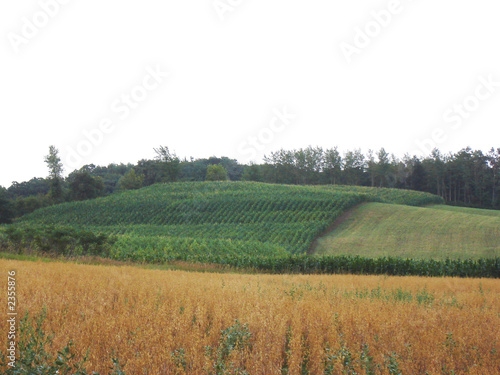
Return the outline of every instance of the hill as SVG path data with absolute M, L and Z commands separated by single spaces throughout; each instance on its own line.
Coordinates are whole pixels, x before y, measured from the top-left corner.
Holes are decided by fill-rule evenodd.
M 230 256 L 276 256 L 305 253 L 315 238 L 325 231 L 343 212 L 363 202 L 372 201 L 388 203 L 405 203 L 419 205 L 443 203 L 441 198 L 425 193 L 401 190 L 335 186 L 302 186 L 280 185 L 245 182 L 186 182 L 182 183 L 159 184 L 138 190 L 125 192 L 89 201 L 67 203 L 39 210 L 22 218 L 20 223 L 39 224 L 72 225 L 119 236 L 113 254 L 115 258 L 145 261 L 163 261 L 171 259 L 199 260 L 208 259 L 219 262 Z
M 498 257 L 500 253 L 500 211 L 453 207 L 441 205 L 422 208 L 399 205 L 390 205 L 378 203 L 364 203 L 345 213 L 332 231 L 317 240 L 313 248 L 314 253 L 331 255 L 346 254 L 370 257 L 389 256 L 406 258 L 429 259 L 439 259 L 452 258 L 457 259 L 472 258 L 476 259 Z

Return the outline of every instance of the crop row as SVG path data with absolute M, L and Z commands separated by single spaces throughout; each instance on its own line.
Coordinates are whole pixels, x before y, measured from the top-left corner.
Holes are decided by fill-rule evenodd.
M 174 238 L 195 238 L 201 240 L 212 239 L 227 240 L 245 242 L 249 241 L 275 244 L 288 249 L 292 253 L 299 253 L 307 249 L 311 243 L 326 227 L 329 223 L 312 221 L 303 223 L 289 223 L 285 224 L 275 223 L 240 224 L 212 224 L 190 225 L 171 225 L 167 226 L 157 225 L 141 225 L 98 227 L 92 227 L 92 231 L 116 235 L 121 239 L 115 246 L 124 248 L 129 247 L 130 238 L 141 237 L 143 242 L 149 247 L 164 248 L 164 241 Z
M 270 254 L 268 249 L 282 249 L 293 254 L 304 253 L 317 236 L 323 232 L 342 212 L 366 199 L 362 194 L 336 193 L 304 188 L 255 184 L 242 185 L 224 184 L 180 184 L 159 185 L 149 189 L 143 189 L 132 194 L 128 192 L 100 200 L 58 205 L 36 212 L 24 218 L 21 223 L 29 224 L 70 225 L 89 228 L 96 232 L 118 235 L 119 240 L 114 247 L 119 253 L 136 254 L 142 260 L 145 252 L 152 252 L 151 258 L 157 259 L 158 250 L 168 254 L 186 253 L 191 256 L 209 253 L 220 254 L 227 250 L 229 255 L 235 250 L 242 254 Z M 200 246 L 184 245 L 191 239 L 197 240 Z M 227 248 L 218 244 L 230 241 L 231 245 Z
M 239 268 L 254 269 L 262 272 L 279 273 L 337 273 L 434 276 L 483 277 L 500 278 L 500 258 L 486 259 L 444 260 L 440 261 L 431 259 L 419 260 L 386 257 L 376 258 L 367 258 L 356 256 L 315 256 L 303 254 L 310 242 L 309 238 L 301 238 L 305 232 L 296 231 L 296 242 L 292 244 L 280 243 L 276 241 L 246 240 L 226 238 L 219 238 L 179 236 L 164 236 L 129 234 L 121 234 L 117 236 L 109 236 L 105 234 L 96 235 L 89 231 L 78 231 L 70 227 L 34 227 L 22 225 L 6 227 L 0 234 L 0 249 L 21 253 L 27 249 L 66 255 L 100 254 L 118 260 L 152 263 L 162 263 L 178 261 L 219 264 Z
M 201 254 L 197 251 L 193 252 L 184 251 L 174 252 L 156 252 L 154 257 L 150 252 L 141 253 L 142 257 L 133 252 L 128 254 L 114 254 L 117 259 L 137 261 L 158 261 L 162 262 L 175 261 L 183 261 L 220 264 L 233 267 L 257 270 L 261 272 L 278 273 L 327 274 L 387 275 L 400 276 L 463 277 L 488 278 L 500 278 L 500 258 L 478 259 L 457 259 L 436 260 L 430 259 L 420 260 L 389 257 L 371 258 L 356 256 L 327 256 L 293 255 L 288 254 L 280 255 L 271 251 L 265 255 L 258 256 L 259 245 L 255 244 L 255 251 L 245 255 L 238 249 L 218 253 L 211 251 Z
M 388 203 L 419 205 L 441 202 L 441 198 L 425 193 L 387 189 L 344 187 L 340 186 L 306 187 L 245 183 L 171 183 L 173 184 L 155 185 L 138 191 L 126 192 L 95 200 L 62 204 L 37 211 L 21 220 L 50 224 L 67 224 L 83 226 L 144 224 L 165 225 L 216 223 L 231 223 L 286 222 L 331 220 L 333 215 L 363 201 L 382 201 Z
M 318 189 L 324 189 L 322 190 L 338 193 L 343 193 L 362 194 L 366 196 L 369 201 L 407 205 L 414 206 L 421 206 L 431 204 L 443 204 L 444 200 L 439 196 L 427 193 L 401 189 L 382 188 L 370 187 L 349 186 L 330 185 L 326 186 L 319 186 Z
M 61 223 L 77 225 L 91 225 L 95 226 L 110 225 L 132 225 L 139 224 L 172 225 L 212 223 L 256 223 L 269 222 L 282 223 L 326 220 L 331 219 L 332 215 L 363 200 L 358 196 L 349 196 L 347 200 L 343 195 L 336 195 L 322 200 L 302 200 L 298 198 L 292 198 L 271 201 L 267 199 L 262 200 L 216 199 L 209 199 L 197 201 L 180 201 L 170 202 L 145 200 L 140 202 L 124 202 L 118 205 L 99 205 L 95 202 L 76 205 L 66 205 L 56 206 L 37 215 L 32 215 L 28 221 L 34 221 L 49 224 L 57 224 Z

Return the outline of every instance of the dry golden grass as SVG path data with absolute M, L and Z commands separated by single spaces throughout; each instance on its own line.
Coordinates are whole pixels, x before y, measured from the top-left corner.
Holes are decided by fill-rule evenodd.
M 120 267 L 0 260 L 0 270 L 7 280 L 7 271 L 16 270 L 19 312 L 37 313 L 47 306 L 46 332 L 55 332 L 54 351 L 73 339 L 78 351 L 83 354 L 90 347 L 87 369 L 107 373 L 113 356 L 119 356 L 127 374 L 201 374 L 216 373 L 217 349 L 227 365 L 246 370 L 248 374 L 337 374 L 348 373 L 350 367 L 359 374 L 367 373 L 362 350 L 373 358 L 374 373 L 387 374 L 390 354 L 403 374 L 486 374 L 500 374 L 500 282 L 496 280 L 336 275 L 328 276 L 300 276 L 220 274 L 149 270 L 126 266 Z M 251 332 L 249 344 L 241 350 L 237 348 L 224 357 L 221 331 L 234 325 L 236 319 Z M 7 332 L 6 318 L 0 321 L 0 332 Z

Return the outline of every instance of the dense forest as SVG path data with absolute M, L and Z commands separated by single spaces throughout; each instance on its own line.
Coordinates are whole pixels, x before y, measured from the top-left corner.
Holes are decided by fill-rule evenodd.
M 309 147 L 297 150 L 280 150 L 265 156 L 263 163 L 246 165 L 227 157 L 214 157 L 198 159 L 181 159 L 167 147 L 162 146 L 154 149 L 156 156 L 151 159 L 143 159 L 134 164 L 111 164 L 107 166 L 86 165 L 63 178 L 63 164 L 55 147 L 51 146 L 45 159 L 50 173 L 47 178 L 36 178 L 23 182 L 13 182 L 9 188 L 0 187 L 0 223 L 4 223 L 42 207 L 66 201 L 85 200 L 111 194 L 123 190 L 136 189 L 158 183 L 180 181 L 230 180 L 235 181 L 242 180 L 286 184 L 336 184 L 410 189 L 432 193 L 441 196 L 450 204 L 500 209 L 500 148 L 492 149 L 487 153 L 469 148 L 445 155 L 436 149 L 426 158 L 406 155 L 400 159 L 382 148 L 377 152 L 369 151 L 365 154 L 359 149 L 342 153 L 336 148 Z

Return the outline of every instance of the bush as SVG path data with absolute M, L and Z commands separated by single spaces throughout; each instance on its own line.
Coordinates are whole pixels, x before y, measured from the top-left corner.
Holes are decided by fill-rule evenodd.
M 116 238 L 105 234 L 94 234 L 92 231 L 77 229 L 67 226 L 43 225 L 34 226 L 20 225 L 12 225 L 6 227 L 3 231 L 3 235 L 0 235 L 0 245 L 3 249 L 21 253 L 29 249 L 49 254 L 66 255 L 95 255 L 108 256 L 111 245 L 116 241 Z

